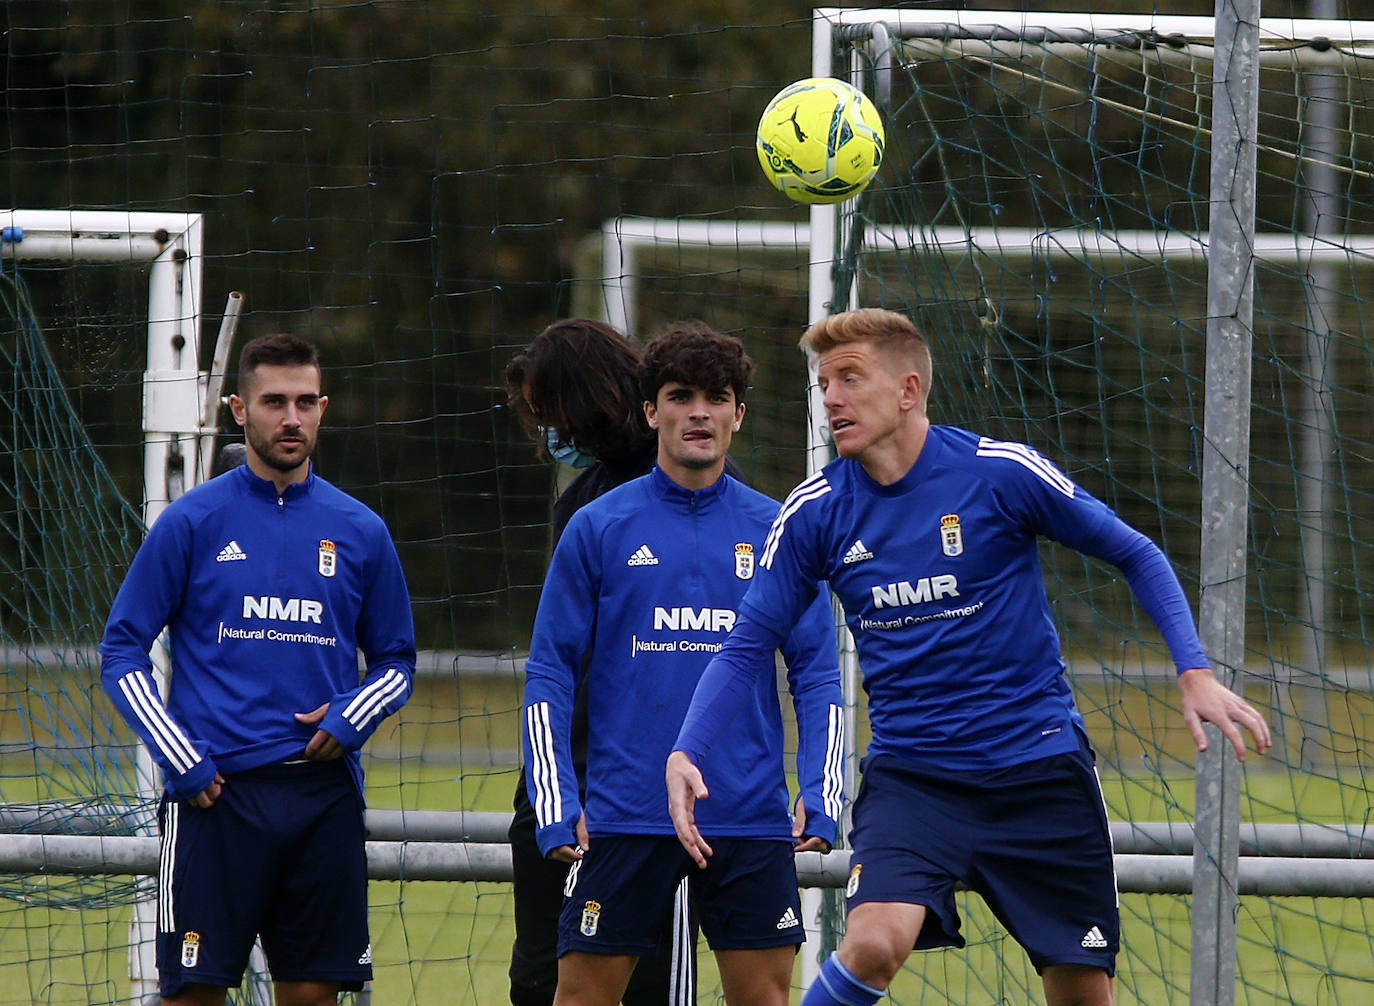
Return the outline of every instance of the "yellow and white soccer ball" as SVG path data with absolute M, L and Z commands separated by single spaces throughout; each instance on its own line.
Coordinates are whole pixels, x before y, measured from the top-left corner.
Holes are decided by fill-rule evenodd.
M 821 77 L 799 80 L 780 91 L 765 107 L 757 128 L 756 149 L 762 170 L 774 187 L 800 203 L 834 203 L 855 196 L 869 184 L 881 164 L 884 151 L 884 130 L 877 108 L 860 90 L 837 78 Z

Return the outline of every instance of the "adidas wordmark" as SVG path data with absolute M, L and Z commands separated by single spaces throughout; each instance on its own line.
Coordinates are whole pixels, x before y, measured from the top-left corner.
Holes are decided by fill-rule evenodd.
M 1081 946 L 1085 948 L 1094 949 L 1106 948 L 1108 943 L 1098 927 L 1094 925 L 1086 932 L 1081 941 Z
M 659 564 L 659 560 L 652 552 L 647 545 L 641 545 L 627 560 L 627 566 L 646 566 Z
M 847 565 L 875 558 L 874 554 L 866 547 L 860 539 L 856 539 L 844 556 L 842 562 Z
M 242 549 L 236 540 L 232 540 L 220 550 L 216 557 L 216 562 L 225 562 L 243 560 L 248 559 L 247 555 Z

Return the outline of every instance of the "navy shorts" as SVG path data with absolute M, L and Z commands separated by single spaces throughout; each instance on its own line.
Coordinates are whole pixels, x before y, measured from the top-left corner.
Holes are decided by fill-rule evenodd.
M 929 910 L 914 949 L 964 945 L 953 892 L 959 883 L 980 894 L 990 909 L 1027 952 L 1038 973 L 1050 965 L 1077 964 L 1114 971 L 1119 942 L 1119 911 L 1109 826 L 1091 751 L 1084 749 L 999 770 L 955 773 L 922 771 L 887 755 L 868 759 L 853 812 L 851 871 L 846 893 L 848 911 L 865 902 L 919 903 Z
M 170 996 L 191 983 L 238 988 L 256 938 L 260 936 L 273 981 L 337 982 L 346 990 L 358 990 L 372 975 L 367 919 L 367 874 L 362 801 L 343 760 L 273 765 L 229 776 L 218 800 L 210 809 L 164 799 L 159 812 L 161 846 L 159 867 L 157 962 L 162 996 Z
M 805 940 L 792 842 L 761 839 L 711 839 L 713 854 L 705 870 L 699 869 L 674 836 L 623 835 L 596 837 L 584 857 L 569 872 L 559 924 L 558 955 L 574 951 L 608 955 L 651 956 L 656 953 L 680 883 L 687 877 L 690 902 L 712 951 L 798 946 Z

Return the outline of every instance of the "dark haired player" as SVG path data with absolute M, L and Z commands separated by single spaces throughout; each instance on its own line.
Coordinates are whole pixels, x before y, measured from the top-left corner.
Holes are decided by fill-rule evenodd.
M 639 365 L 644 348 L 603 321 L 573 317 L 552 322 L 509 362 L 505 375 L 509 403 L 540 454 L 579 471 L 553 503 L 552 543 L 556 546 L 572 514 L 592 500 L 653 468 L 657 452 L 657 435 L 647 424 L 639 391 Z M 545 858 L 537 845 L 535 816 L 522 771 L 516 782 L 509 838 L 512 853 L 514 938 L 509 969 L 512 1006 L 551 1006 L 558 983 L 557 924 L 569 863 Z M 696 931 L 684 884 L 678 893 L 679 905 L 661 929 L 659 951 L 639 960 L 621 999 L 625 1006 L 671 1006 L 696 1002 Z M 586 749 L 586 690 L 582 687 L 573 697 L 572 754 L 581 779 Z
M 1202 722 L 1215 723 L 1243 757 L 1242 725 L 1263 752 L 1271 741 L 1262 716 L 1212 676 L 1179 582 L 1162 552 L 1033 449 L 928 422 L 931 355 L 918 329 L 901 314 L 862 308 L 823 319 L 802 340 L 819 355 L 819 381 L 838 459 L 798 486 L 785 502 L 759 556 L 759 572 L 728 643 L 704 675 L 667 766 L 667 783 L 679 838 L 699 863 L 711 856 L 692 805 L 715 780 L 711 759 L 731 756 L 724 728 L 755 686 L 758 662 L 814 599 L 822 580 L 841 598 L 863 670 L 873 733 L 854 810 L 846 934 L 804 999 L 805 1006 L 871 1006 L 885 991 L 913 948 L 962 944 L 953 890 L 960 881 L 979 893 L 1027 953 L 1042 978 L 1047 1006 L 1110 1004 L 1119 924 L 1109 829 L 1082 718 L 1074 705 L 1041 573 L 1037 541 L 1044 536 L 1117 566 L 1163 635 L 1178 668 L 1184 718 L 1201 750 L 1207 745 Z
M 293 335 L 277 334 L 250 341 L 242 350 L 232 413 L 246 435 L 246 462 L 171 502 L 149 531 L 116 597 L 102 639 L 102 684 L 164 773 L 159 871 L 157 958 L 163 1003 L 219 1006 L 240 982 L 256 937 L 260 936 L 280 1006 L 322 1006 L 371 979 L 360 747 L 384 720 L 410 696 L 415 664 L 414 630 L 406 582 L 388 530 L 378 515 L 314 474 L 310 461 L 326 404 L 316 349 Z M 165 626 L 170 634 L 172 677 L 165 699 L 151 672 L 149 653 Z M 367 662 L 360 681 L 359 650 Z
M 801 791 L 795 821 L 790 818 L 773 650 L 760 657 L 760 672 L 726 731 L 728 754 L 717 761 L 714 792 L 703 806 L 701 825 L 717 844 L 716 860 L 699 872 L 674 837 L 661 771 L 699 674 L 729 632 L 778 505 L 724 473 L 726 451 L 744 416 L 743 396 L 753 367 L 740 343 L 695 322 L 673 326 L 648 345 L 641 368 L 644 411 L 659 440 L 656 468 L 581 508 L 568 523 L 545 580 L 526 669 L 525 714 L 526 770 L 542 852 L 572 864 L 560 924 L 557 1006 L 610 1006 L 618 1000 L 637 958 L 656 951 L 656 934 L 686 874 L 701 926 L 716 955 L 729 1003 L 785 1006 L 797 946 L 804 940 L 793 851 L 830 848 L 840 810 L 841 703 L 834 632 L 828 603 L 818 598 L 781 643 L 799 726 L 798 774 Z M 585 807 L 579 799 L 570 741 L 573 695 L 585 668 L 589 707 Z

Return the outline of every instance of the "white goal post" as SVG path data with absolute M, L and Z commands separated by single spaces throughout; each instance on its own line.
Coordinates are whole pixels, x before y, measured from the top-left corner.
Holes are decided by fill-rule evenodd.
M 171 499 L 200 480 L 199 461 L 206 376 L 198 371 L 202 314 L 203 226 L 201 214 L 91 210 L 11 210 L 0 211 L 3 238 L 0 253 L 6 261 L 57 261 L 107 263 L 146 263 L 149 274 L 147 359 L 143 383 L 143 426 L 145 433 L 145 523 L 152 524 Z

